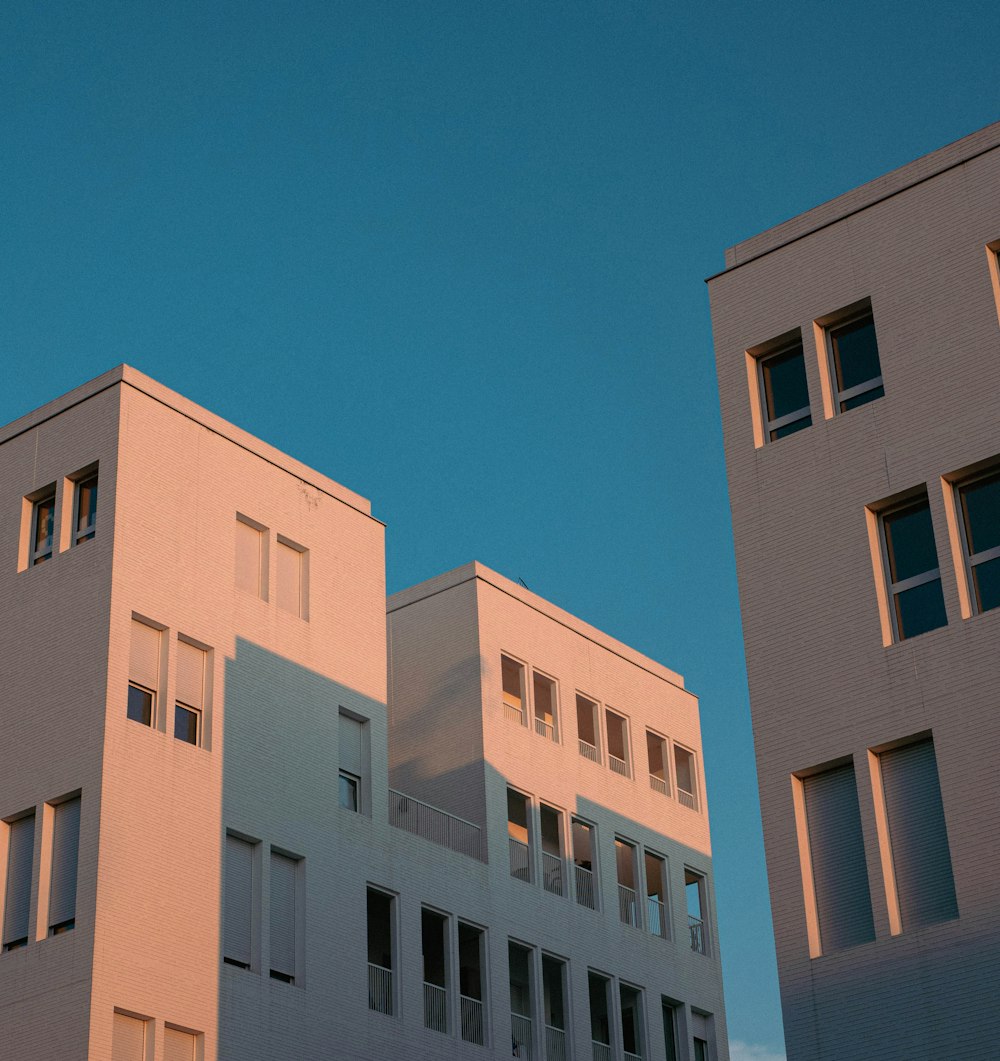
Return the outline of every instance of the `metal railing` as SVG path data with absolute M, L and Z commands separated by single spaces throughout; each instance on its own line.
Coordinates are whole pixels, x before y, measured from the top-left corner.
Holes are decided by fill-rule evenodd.
M 595 746 L 582 739 L 578 739 L 580 755 L 600 764 L 601 760 L 599 749 Z
M 481 1046 L 485 1044 L 484 1027 L 484 1014 L 482 1001 L 461 994 L 460 999 L 460 1011 L 461 1037 L 463 1041 Z
M 368 978 L 369 1010 L 389 1015 L 393 1014 L 392 970 L 373 963 L 368 963 Z
M 602 1043 L 592 1039 L 593 1057 L 593 1061 L 613 1061 L 613 1053 L 610 1044 Z
M 542 855 L 543 887 L 547 891 L 560 896 L 565 894 L 564 885 L 563 862 L 562 858 L 544 851 Z
M 656 895 L 648 895 L 647 900 L 647 918 L 650 933 L 665 938 L 669 938 L 668 928 L 664 904 Z
M 610 769 L 624 777 L 630 777 L 629 766 L 627 760 L 618 758 L 609 752 L 608 757 Z
M 517 1058 L 521 1061 L 532 1061 L 533 1054 L 532 1049 L 532 1022 L 530 1018 L 513 1012 L 511 1016 L 512 1040 L 511 1046 L 512 1052 L 512 1057 Z
M 643 1061 L 642 1055 L 639 1053 L 634 1053 L 627 1051 L 623 1051 L 624 1061 Z
M 524 711 L 523 704 L 514 704 L 503 701 L 504 714 L 507 719 L 519 725 L 524 725 Z
M 707 943 L 704 922 L 696 917 L 689 915 L 689 925 L 691 948 L 695 953 L 707 954 Z
M 574 863 L 574 873 L 577 903 L 593 910 L 597 910 L 593 871 Z
M 654 790 L 666 796 L 669 795 L 667 783 L 664 779 L 650 773 L 649 778 L 650 787 Z
M 639 928 L 639 916 L 635 890 L 619 883 L 618 888 L 620 917 L 623 923 Z
M 430 841 L 478 860 L 483 860 L 483 848 L 480 827 L 474 824 L 424 802 L 390 789 L 389 794 L 389 822 L 392 826 L 403 829 Z
M 567 1061 L 567 1043 L 565 1030 L 547 1025 L 545 1029 L 545 1055 L 546 1061 Z
M 696 794 L 683 789 L 678 786 L 677 791 L 677 799 L 680 804 L 690 809 L 698 811 L 698 803 Z
M 424 981 L 424 1023 L 427 1028 L 441 1032 L 447 1033 L 447 993 L 445 988 Z
M 542 718 L 536 716 L 535 721 L 535 729 L 537 734 L 550 740 L 555 741 L 555 730 L 554 723 L 551 723 Z
M 530 864 L 530 853 L 528 845 L 512 837 L 508 837 L 509 843 L 510 872 L 511 876 L 529 883 L 531 879 Z

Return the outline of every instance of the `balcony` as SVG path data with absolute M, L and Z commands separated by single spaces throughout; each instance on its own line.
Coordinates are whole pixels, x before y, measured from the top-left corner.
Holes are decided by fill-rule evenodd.
M 593 1061 L 614 1061 L 612 1049 L 611 1045 L 607 1043 L 603 1043 L 596 1041 L 592 1041 L 593 1055 Z
M 707 954 L 707 944 L 705 928 L 703 920 L 689 914 L 689 925 L 691 948 L 694 952 L 702 954 Z
M 580 755 L 596 763 L 600 764 L 601 760 L 599 749 L 597 747 L 582 739 L 578 739 Z
M 565 1030 L 546 1025 L 545 1030 L 545 1055 L 546 1061 L 567 1061 L 568 1053 L 566 1034 Z
M 650 933 L 665 939 L 668 938 L 666 915 L 664 904 L 655 896 L 651 895 L 647 897 L 647 918 Z
M 512 1013 L 511 1018 L 512 1040 L 512 1057 L 517 1058 L 521 1061 L 532 1061 L 533 1056 L 532 1045 L 532 1022 L 530 1018 L 520 1014 Z
M 505 718 L 509 721 L 521 726 L 524 726 L 524 712 L 523 705 L 518 702 L 512 702 L 505 699 L 503 702 L 503 709 Z
M 639 922 L 637 900 L 635 890 L 619 883 L 618 888 L 620 917 L 622 922 L 633 927 L 639 927 Z
M 698 811 L 698 803 L 696 794 L 685 790 L 678 786 L 677 791 L 677 799 L 680 804 L 694 811 Z
M 669 796 L 669 793 L 666 780 L 650 773 L 649 778 L 650 787 L 655 791 L 665 796 Z
M 618 758 L 609 752 L 608 758 L 610 770 L 626 778 L 630 777 L 629 765 L 627 760 Z
M 368 977 L 369 1009 L 386 1015 L 393 1015 L 393 1005 L 392 970 L 372 963 L 368 963 Z
M 538 735 L 543 737 L 552 741 L 556 741 L 555 729 L 554 724 L 541 717 L 535 717 L 535 730 Z
M 593 910 L 597 910 L 594 876 L 592 871 L 575 863 L 574 870 L 577 903 Z
M 508 837 L 510 865 L 510 874 L 517 879 L 530 883 L 531 879 L 530 864 L 530 853 L 528 845 L 512 837 Z
M 485 1042 L 484 1031 L 484 1014 L 482 1001 L 461 994 L 460 1004 L 461 1037 L 463 1041 L 482 1046 Z
M 392 826 L 403 829 L 430 841 L 472 858 L 483 860 L 481 833 L 479 826 L 395 790 L 389 790 L 389 822 Z
M 643 1061 L 642 1055 L 638 1053 L 634 1053 L 624 1050 L 623 1055 L 624 1061 Z
M 424 981 L 424 1023 L 426 1028 L 440 1032 L 447 1033 L 447 993 L 446 988 Z
M 564 889 L 563 860 L 559 857 L 544 851 L 542 855 L 543 883 L 545 891 L 561 896 L 565 894 Z

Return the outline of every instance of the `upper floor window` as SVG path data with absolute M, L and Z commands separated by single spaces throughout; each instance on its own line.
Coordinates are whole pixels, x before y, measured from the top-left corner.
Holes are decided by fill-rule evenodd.
M 30 565 L 37 565 L 51 558 L 53 554 L 56 496 L 54 485 L 33 502 L 31 519 L 30 556 Z
M 366 798 L 364 792 L 369 775 L 366 724 L 363 720 L 348 715 L 341 711 L 339 715 L 339 754 L 338 797 L 340 806 L 347 810 L 367 813 Z
M 237 587 L 253 596 L 263 600 L 268 600 L 268 536 L 266 528 L 245 516 L 237 513 L 236 522 L 235 559 L 235 574 Z
M 675 776 L 678 802 L 692 810 L 698 810 L 698 797 L 696 761 L 694 753 L 674 743 L 674 756 Z
M 2 948 L 5 952 L 27 945 L 29 934 L 29 922 L 35 831 L 35 816 L 32 812 L 7 823 L 7 856 L 4 913 L 2 928 Z
M 985 476 L 960 485 L 958 491 L 963 545 L 968 579 L 974 600 L 974 612 L 981 613 L 1000 605 L 1000 470 L 994 470 Z
M 254 936 L 254 916 L 255 894 L 258 890 L 257 879 L 258 870 L 259 844 L 228 833 L 226 840 L 224 869 L 223 936 L 223 962 L 248 970 L 252 968 Z
M 696 953 L 709 954 L 708 936 L 706 917 L 706 884 L 704 875 L 685 867 L 685 889 L 691 949 Z
M 812 421 L 803 347 L 800 335 L 796 334 L 795 338 L 775 351 L 758 358 L 759 388 L 763 410 L 765 436 L 772 442 L 810 426 Z
M 535 730 L 539 735 L 554 741 L 558 740 L 557 727 L 557 714 L 556 710 L 557 694 L 555 681 L 536 671 L 533 674 L 533 690 L 535 725 Z
M 506 717 L 517 724 L 524 725 L 526 716 L 525 709 L 525 698 L 524 665 L 505 655 L 501 655 L 501 676 L 503 709 Z
M 654 732 L 647 730 L 646 734 L 649 777 L 650 787 L 664 795 L 669 795 L 669 779 L 667 763 L 666 740 Z
M 600 744 L 600 729 L 597 703 L 581 694 L 577 694 L 576 698 L 579 751 L 581 755 L 597 763 L 601 763 Z
M 874 321 L 870 305 L 866 303 L 863 307 L 836 318 L 825 328 L 832 371 L 832 381 L 835 392 L 834 399 L 838 412 L 844 412 L 884 396 L 884 391 Z
M 625 777 L 631 777 L 628 726 L 627 719 L 610 709 L 606 709 L 606 729 L 609 764 L 611 770 Z
M 507 788 L 508 825 L 508 840 L 511 876 L 526 882 L 531 882 L 530 826 L 531 806 L 529 797 L 511 788 Z
M 942 626 L 947 623 L 932 520 L 927 496 L 925 491 L 919 496 L 882 513 L 880 518 L 886 582 L 888 587 L 889 607 L 894 639 L 900 641 Z
M 396 1012 L 394 975 L 396 946 L 396 927 L 395 896 L 369 887 L 367 892 L 368 997 L 370 1010 L 391 1016 Z
M 279 607 L 288 612 L 303 619 L 308 619 L 308 552 L 302 547 L 278 535 L 277 542 L 277 602 Z
M 50 936 L 62 934 L 73 929 L 75 925 L 76 901 L 81 805 L 80 796 L 59 802 L 52 808 L 53 822 L 51 845 L 51 866 L 49 887 L 48 932 Z
M 133 617 L 131 624 L 131 637 L 130 660 L 127 706 L 127 718 L 149 727 L 157 725 L 157 696 L 160 686 L 161 658 L 161 631 Z
M 596 851 L 595 828 L 592 824 L 573 817 L 572 822 L 572 856 L 574 864 L 574 887 L 577 902 L 581 905 L 594 910 L 598 909 L 598 896 L 599 892 L 595 878 L 596 864 Z
M 72 545 L 93 539 L 95 535 L 98 494 L 98 476 L 96 471 L 76 481 L 74 491 Z

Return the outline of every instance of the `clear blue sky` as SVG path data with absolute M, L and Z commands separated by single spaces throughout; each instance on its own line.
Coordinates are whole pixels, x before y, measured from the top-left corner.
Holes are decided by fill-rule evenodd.
M 124 360 L 369 497 L 388 526 L 388 589 L 392 592 L 475 557 L 681 672 L 701 698 L 730 1030 L 745 1059 L 783 1053 L 704 276 L 722 268 L 724 247 L 997 119 L 1000 21 L 994 0 L 883 2 L 666 3 L 661 0 L 415 0 L 183 2 L 7 0 L 0 30 L 0 370 L 0 421 L 4 422 Z

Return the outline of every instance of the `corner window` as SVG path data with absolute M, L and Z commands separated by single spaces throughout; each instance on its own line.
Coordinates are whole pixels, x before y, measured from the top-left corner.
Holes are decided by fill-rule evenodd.
M 884 396 L 884 391 L 874 322 L 870 304 L 856 312 L 840 318 L 826 328 L 827 344 L 831 364 L 835 406 L 842 413 Z
M 127 707 L 127 718 L 149 727 L 156 725 L 157 695 L 160 683 L 161 653 L 161 631 L 133 617 L 131 624 L 130 662 Z
M 962 542 L 968 580 L 971 588 L 975 613 L 981 613 L 1000 606 L 1000 471 L 995 470 L 985 476 L 960 485 L 957 490 L 961 520 Z
M 934 532 L 927 495 L 923 494 L 915 499 L 882 513 L 880 517 L 885 570 L 894 640 L 901 641 L 945 625 L 947 621 L 942 590 Z
M 32 502 L 30 540 L 30 565 L 34 566 L 52 558 L 53 550 L 56 492 L 54 486 Z
M 810 426 L 812 421 L 803 347 L 800 335 L 796 335 L 793 340 L 776 351 L 758 359 L 759 386 L 764 418 L 764 432 L 768 440 L 772 442 Z
M 98 494 L 98 474 L 95 471 L 76 481 L 74 485 L 73 518 L 72 545 L 76 545 L 94 538 L 96 530 L 96 521 Z

